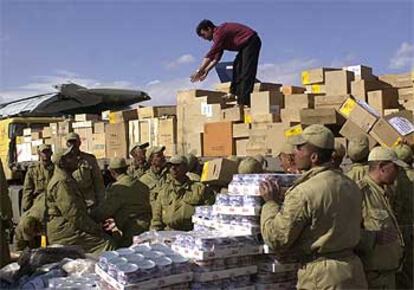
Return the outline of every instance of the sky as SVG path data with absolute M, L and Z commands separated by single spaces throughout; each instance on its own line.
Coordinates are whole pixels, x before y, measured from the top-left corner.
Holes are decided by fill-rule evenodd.
M 147 1 L 119 0 L 106 1 L 90 0 L 79 1 L 59 0 L 0 0 L 0 102 L 54 91 L 53 85 L 70 81 L 89 87 L 112 87 L 138 89 L 148 92 L 153 99 L 146 104 L 174 104 L 177 90 L 191 88 L 211 88 L 219 80 L 213 70 L 205 82 L 192 84 L 188 80 L 212 44 L 196 36 L 195 28 L 199 21 L 206 18 L 217 24 L 225 22 L 238 22 L 248 25 L 257 31 L 262 40 L 262 47 L 259 61 L 258 80 L 271 82 L 300 85 L 300 71 L 318 67 L 339 67 L 350 65 L 364 64 L 372 67 L 376 75 L 406 72 L 414 68 L 414 0 L 358 0 L 268 1 L 264 0 L 248 1 L 214 0 L 210 1 L 158 0 Z M 236 54 L 226 51 L 222 60 L 232 61 Z

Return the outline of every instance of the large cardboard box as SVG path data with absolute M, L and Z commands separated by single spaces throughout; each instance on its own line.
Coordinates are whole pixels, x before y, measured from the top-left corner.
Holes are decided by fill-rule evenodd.
M 176 114 L 176 106 L 153 106 L 151 107 L 146 107 L 138 108 L 138 115 L 140 119 L 149 118 L 153 118 L 165 116 L 175 116 Z
M 113 157 L 126 158 L 128 155 L 128 142 L 127 138 L 128 134 L 128 124 L 124 123 L 117 123 L 115 124 L 108 124 L 105 135 L 106 137 L 106 148 L 107 158 L 115 158 Z
M 44 127 L 42 133 L 42 137 L 45 138 L 51 138 L 53 136 L 51 127 Z
M 99 115 L 91 114 L 75 114 L 75 122 L 93 121 L 97 121 L 100 120 L 100 116 Z
M 223 122 L 206 123 L 204 131 L 204 143 L 203 141 L 204 149 L 204 155 L 210 157 L 217 157 L 233 155 L 234 154 L 233 141 L 233 126 L 232 122 L 225 121 Z
M 314 99 L 314 108 L 316 109 L 329 108 L 339 109 L 346 99 L 347 100 L 350 96 L 350 95 L 330 96 L 321 95 L 317 95 Z
M 414 99 L 414 87 L 410 87 L 408 88 L 404 88 L 398 89 L 399 100 L 403 100 L 404 102 L 413 101 Z
M 369 135 L 353 122 L 351 120 L 347 120 L 344 124 L 339 132 L 341 135 L 349 140 L 360 135 L 363 135 L 367 137 L 369 141 L 369 146 L 371 150 L 377 143 L 377 142 L 373 137 Z
M 270 83 L 256 82 L 254 85 L 253 92 L 271 91 L 276 91 L 280 92 L 281 84 Z
M 301 76 L 302 78 L 302 84 L 305 85 L 315 84 L 324 83 L 325 81 L 325 73 L 329 71 L 331 71 L 340 70 L 336 68 L 317 68 L 315 69 L 307 70 L 302 72 Z
M 107 124 L 106 122 L 97 122 L 93 124 L 94 132 L 96 134 L 100 134 L 105 133 L 105 129 Z
M 414 145 L 414 126 L 412 122 L 405 118 L 396 116 L 388 120 L 382 118 L 377 121 L 370 132 L 370 135 L 383 146 L 391 148 L 395 146 L 399 143 L 404 141 L 410 145 Z
M 243 122 L 244 120 L 244 108 L 240 106 L 235 106 L 235 107 L 223 109 L 222 112 L 222 120 L 226 121 Z
M 342 125 L 345 121 L 345 119 L 339 114 L 338 114 L 336 110 L 332 108 L 328 108 L 324 109 L 304 109 L 300 110 L 300 120 L 303 125 L 321 124 L 324 125 Z
M 106 137 L 105 133 L 96 133 L 92 135 L 91 153 L 98 159 L 102 159 L 106 158 Z
M 72 132 L 72 121 L 68 120 L 66 121 L 64 121 L 58 122 L 58 134 L 64 136 L 71 132 Z
M 58 123 L 50 123 L 49 126 L 51 130 L 51 135 L 53 136 L 57 136 L 59 133 L 58 127 Z
M 32 133 L 32 129 L 30 128 L 24 128 L 23 131 L 23 136 L 31 136 Z
M 249 140 L 246 146 L 246 151 L 247 155 L 252 156 L 259 154 L 266 155 L 270 154 L 271 152 L 269 148 L 267 148 L 268 124 L 264 124 L 263 128 L 259 129 L 254 126 L 254 129 L 250 130 L 249 135 Z
M 234 161 L 222 158 L 218 158 L 205 162 L 202 172 L 201 177 L 201 181 L 208 184 L 220 185 L 227 186 L 232 180 L 234 174 L 237 174 L 238 170 L 238 163 Z
M 92 148 L 93 142 L 92 138 L 91 138 L 93 134 L 93 128 L 78 128 L 74 129 L 74 132 L 78 134 L 80 138 L 81 143 L 80 150 L 86 152 L 90 153 L 92 152 Z
M 280 90 L 285 96 L 288 95 L 297 94 L 301 94 L 305 93 L 306 89 L 307 88 L 295 86 L 284 86 L 286 85 L 282 86 Z
M 29 143 L 23 142 L 25 143 L 17 144 L 16 146 L 17 162 L 21 162 L 32 161 L 32 148 L 31 143 Z
M 372 70 L 372 68 L 367 66 L 361 65 L 352 65 L 354 66 L 349 66 L 343 67 L 343 70 L 349 71 L 354 73 L 355 79 L 356 80 L 374 80 L 377 78 L 373 75 Z
M 311 94 L 294 94 L 285 97 L 284 100 L 285 105 L 285 109 L 294 109 L 298 110 L 304 108 L 314 108 L 314 101 L 315 95 Z
M 358 126 L 365 132 L 368 133 L 380 116 L 378 112 L 367 104 L 367 103 L 361 100 L 356 100 L 352 98 L 348 98 L 342 105 L 339 109 L 338 112 L 342 114 L 346 118 L 354 122 Z
M 404 88 L 411 87 L 413 86 L 414 78 L 414 72 L 406 72 L 408 73 L 396 74 L 390 74 L 382 75 L 378 77 L 380 80 L 389 84 L 396 88 Z
M 255 92 L 251 94 L 251 106 L 250 111 L 252 116 L 259 115 L 276 113 L 276 114 L 280 112 L 280 109 L 284 107 L 284 98 L 283 94 L 278 91 L 265 91 L 263 92 Z
M 233 126 L 233 138 L 245 138 L 249 137 L 249 133 L 251 126 L 251 124 L 245 123 L 234 123 Z
M 158 124 L 158 134 L 157 139 L 158 145 L 161 145 L 166 147 L 166 149 L 163 153 L 167 156 L 172 156 L 176 154 L 177 154 L 177 122 L 176 117 L 172 117 L 159 119 Z
M 279 153 L 286 139 L 284 135 L 285 130 L 286 130 L 290 127 L 288 123 L 277 123 L 269 125 L 267 131 L 266 146 L 269 150 L 272 155 L 274 156 Z
M 368 104 L 372 107 L 378 112 L 382 115 L 384 115 L 384 110 L 387 109 L 399 108 L 398 97 L 398 93 L 397 89 L 390 88 L 390 89 L 379 90 L 375 91 L 368 92 Z
M 130 109 L 132 110 L 114 111 L 116 112 L 111 111 L 109 115 L 109 123 L 112 124 L 123 123 L 127 122 L 131 120 L 138 119 L 138 110 L 136 109 Z
M 42 131 L 34 132 L 32 130 L 31 136 L 32 140 L 38 140 L 42 138 Z
M 300 122 L 300 109 L 290 108 L 285 108 L 281 110 L 281 121 L 284 122 Z
M 340 71 L 332 71 L 326 72 L 325 76 L 326 94 L 329 95 L 335 96 L 336 95 L 343 95 L 350 94 L 351 92 L 351 83 L 354 79 L 354 73 L 349 71 L 345 71 L 344 70 Z
M 247 150 L 247 146 L 249 139 L 247 138 L 242 138 L 240 139 L 234 139 L 235 147 L 235 154 L 240 157 L 243 157 L 248 155 Z
M 183 153 L 178 153 L 181 154 L 186 154 L 190 153 L 200 157 L 204 156 L 203 147 L 203 138 L 204 134 L 202 133 L 190 133 L 192 134 L 188 134 L 182 143 L 177 143 L 177 148 L 179 144 Z
M 391 86 L 385 83 L 378 80 L 356 80 L 352 82 L 351 83 L 351 95 L 357 99 L 367 101 L 368 92 L 383 89 L 384 89 Z

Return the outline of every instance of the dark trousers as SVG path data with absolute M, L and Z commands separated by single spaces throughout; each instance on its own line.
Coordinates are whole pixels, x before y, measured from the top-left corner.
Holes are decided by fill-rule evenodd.
M 261 46 L 261 41 L 258 35 L 253 35 L 246 44 L 238 53 L 233 64 L 233 79 L 231 85 L 231 93 L 238 97 L 238 104 L 242 105 L 246 105 L 250 107 L 250 94 L 253 90 L 257 72 L 259 54 Z

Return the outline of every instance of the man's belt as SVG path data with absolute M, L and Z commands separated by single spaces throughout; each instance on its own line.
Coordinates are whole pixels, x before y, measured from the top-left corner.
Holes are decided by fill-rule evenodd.
M 301 264 L 305 264 L 320 260 L 332 259 L 335 260 L 353 256 L 354 254 L 353 250 L 344 250 L 342 251 L 333 252 L 327 253 L 314 253 L 310 255 L 307 255 L 299 259 Z

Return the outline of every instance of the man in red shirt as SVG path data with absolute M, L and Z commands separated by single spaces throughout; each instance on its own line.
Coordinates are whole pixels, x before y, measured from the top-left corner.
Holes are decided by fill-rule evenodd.
M 259 54 L 261 46 L 261 40 L 255 31 L 244 25 L 237 23 L 226 23 L 216 26 L 209 20 L 203 20 L 198 25 L 196 31 L 199 36 L 204 39 L 209 41 L 213 41 L 214 43 L 210 50 L 206 55 L 201 65 L 196 72 L 191 75 L 192 82 L 205 80 L 209 72 L 218 62 L 222 56 L 224 50 L 233 51 L 239 51 L 233 64 L 233 77 L 231 85 L 231 94 L 237 96 L 238 104 L 250 106 L 250 94 L 253 90 L 254 84 L 256 77 Z

